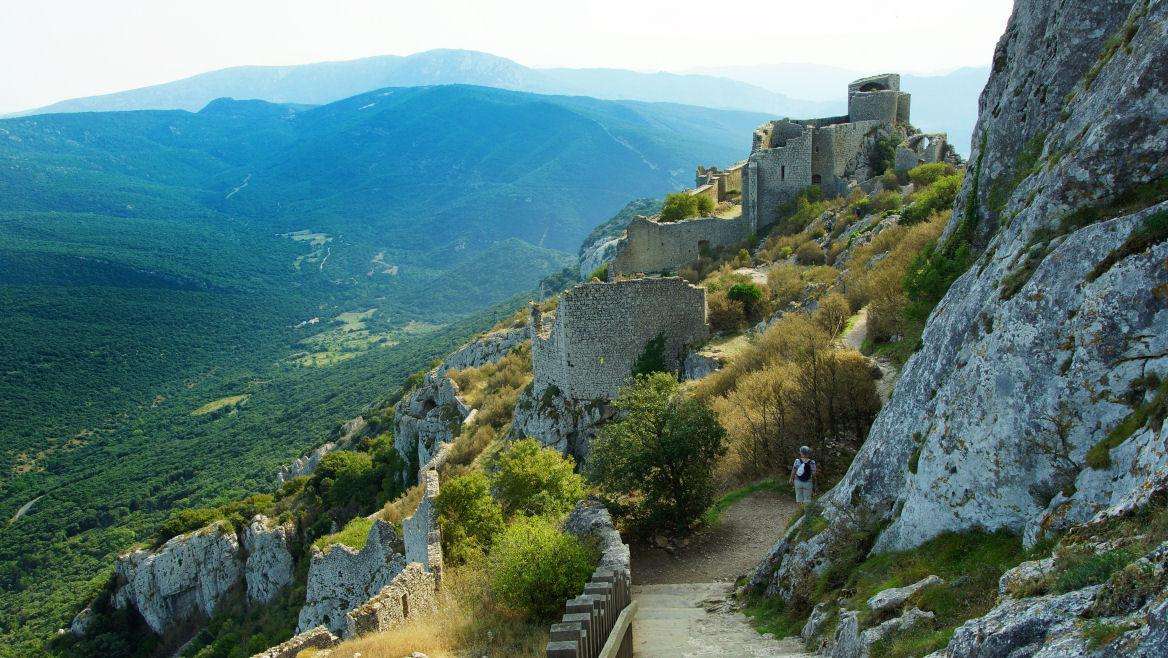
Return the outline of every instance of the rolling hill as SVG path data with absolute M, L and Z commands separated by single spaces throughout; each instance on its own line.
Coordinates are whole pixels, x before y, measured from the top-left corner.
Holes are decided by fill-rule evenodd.
M 329 431 L 373 402 L 393 395 L 407 375 L 522 304 L 543 276 L 562 268 L 585 235 L 636 196 L 657 196 L 690 182 L 697 163 L 724 163 L 740 157 L 761 115 L 682 106 L 538 95 L 469 85 L 379 89 L 317 107 L 219 99 L 200 109 L 52 114 L 0 120 L 0 326 L 8 346 L 0 358 L 0 598 L 0 655 L 38 655 L 40 641 L 69 619 L 117 552 L 146 536 L 171 509 L 227 500 L 267 486 L 276 467 L 323 440 Z

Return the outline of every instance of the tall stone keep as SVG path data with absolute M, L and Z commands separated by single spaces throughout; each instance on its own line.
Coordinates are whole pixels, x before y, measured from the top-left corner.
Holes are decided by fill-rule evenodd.
M 554 322 L 531 322 L 534 390 L 538 396 L 553 385 L 566 398 L 578 401 L 614 398 L 620 387 L 627 384 L 635 362 L 645 351 L 646 346 L 659 335 L 664 339 L 663 355 L 668 368 L 679 369 L 688 349 L 705 340 L 708 334 L 705 290 L 676 277 L 581 284 L 566 292 L 559 301 Z

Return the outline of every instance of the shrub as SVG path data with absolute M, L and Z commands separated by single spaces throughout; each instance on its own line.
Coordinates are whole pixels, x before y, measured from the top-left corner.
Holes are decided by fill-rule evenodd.
M 942 162 L 923 164 L 909 170 L 907 173 L 909 180 L 917 186 L 922 187 L 931 185 L 942 177 L 951 175 L 955 172 L 955 168 L 950 164 Z
M 814 241 L 807 241 L 800 245 L 795 253 L 796 259 L 799 264 L 807 266 L 812 265 L 823 265 L 826 261 L 826 256 L 822 247 Z
M 609 263 L 605 263 L 594 270 L 589 276 L 588 280 L 597 279 L 601 281 L 608 281 Z
M 711 329 L 715 332 L 736 332 L 743 328 L 746 322 L 746 316 L 743 303 L 729 299 L 727 292 L 719 290 L 707 295 L 708 319 Z
M 969 267 L 972 262 L 972 257 L 969 244 L 965 243 L 939 248 L 934 245 L 926 247 L 913 261 L 908 268 L 903 279 L 903 288 L 911 301 L 905 311 L 905 315 L 911 319 L 924 322 L 935 306 L 942 299 L 949 288 Z
M 842 332 L 851 313 L 851 308 L 846 298 L 838 292 L 831 292 L 821 300 L 813 316 L 814 321 L 831 335 L 836 336 Z
M 687 192 L 680 192 L 667 195 L 659 216 L 659 222 L 673 222 L 688 218 L 711 214 L 714 209 L 714 203 L 710 198 L 703 195 L 693 195 Z
M 1124 615 L 1139 609 L 1152 596 L 1163 590 L 1168 583 L 1168 574 L 1163 569 L 1158 570 L 1152 563 L 1146 560 L 1137 560 L 1112 574 L 1096 597 L 1092 607 L 1092 614 L 1099 617 L 1107 617 Z
M 473 471 L 464 475 L 453 478 L 443 483 L 435 504 L 444 552 L 447 558 L 456 563 L 463 563 L 475 555 L 485 553 L 491 546 L 504 525 L 502 507 L 490 496 L 490 485 L 485 475 L 479 471 Z
M 902 196 L 898 191 L 892 190 L 884 190 L 874 195 L 871 204 L 871 212 L 878 213 L 895 210 L 901 207 L 903 203 Z
M 543 515 L 558 515 L 568 511 L 584 496 L 583 478 L 574 472 L 574 461 L 555 450 L 544 446 L 534 439 L 528 438 L 513 442 L 498 456 L 496 469 L 491 476 L 492 491 L 507 515 L 519 513 L 536 516 Z
M 738 283 L 731 286 L 727 293 L 728 299 L 739 302 L 743 305 L 744 313 L 749 317 L 755 317 L 760 307 L 763 297 L 762 291 L 755 283 Z
M 374 469 L 372 456 L 367 453 L 344 450 L 329 453 L 323 457 L 313 474 L 310 483 L 315 491 L 329 508 L 359 507 L 363 501 L 374 501 L 379 483 L 378 474 Z
M 677 534 L 684 533 L 712 502 L 714 490 L 712 472 L 718 459 L 724 452 L 725 433 L 713 413 L 698 401 L 681 397 L 679 384 L 670 374 L 658 374 L 636 377 L 631 385 L 622 389 L 613 405 L 625 415 L 621 420 L 606 425 L 594 441 L 588 463 L 589 477 L 609 499 L 625 502 L 633 525 L 647 531 L 663 530 Z
M 960 174 L 955 174 L 938 179 L 935 183 L 913 195 L 913 201 L 903 209 L 901 215 L 903 223 L 910 224 L 920 222 L 925 220 L 934 213 L 952 208 L 956 196 L 960 189 L 964 177 Z
M 785 307 L 794 302 L 801 301 L 804 289 L 804 285 L 799 272 L 798 268 L 788 263 L 778 263 L 767 273 L 768 286 L 774 296 L 776 304 L 781 308 Z
M 155 534 L 155 544 L 160 545 L 174 537 L 200 529 L 210 524 L 223 519 L 221 511 L 215 508 L 196 508 L 173 511 L 165 522 L 160 525 Z
M 565 601 L 580 594 L 592 571 L 597 557 L 596 551 L 585 545 L 576 537 L 561 530 L 550 520 L 521 517 L 502 532 L 491 551 L 491 589 L 502 604 L 522 614 L 532 621 L 549 622 L 561 613 Z
M 632 373 L 635 375 L 640 374 L 649 374 L 655 372 L 663 372 L 667 371 L 664 355 L 665 337 L 663 333 L 658 333 L 654 338 L 649 340 L 633 365 Z

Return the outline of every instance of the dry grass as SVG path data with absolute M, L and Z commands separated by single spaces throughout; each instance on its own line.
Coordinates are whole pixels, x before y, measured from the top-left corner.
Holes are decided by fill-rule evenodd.
M 532 380 L 530 344 L 525 343 L 496 363 L 489 363 L 477 368 L 450 371 L 448 375 L 458 385 L 460 397 L 471 407 L 480 410 L 475 423 L 484 424 L 499 429 L 511 421 L 515 403 L 520 393 Z
M 397 498 L 385 504 L 380 514 L 381 519 L 400 528 L 403 519 L 413 515 L 421 500 L 423 491 L 420 485 L 413 485 Z
M 546 628 L 528 624 L 510 614 L 496 603 L 490 593 L 489 576 L 484 562 L 445 569 L 436 611 L 417 614 L 395 629 L 342 643 L 331 655 L 335 657 L 348 658 L 360 654 L 362 658 L 401 658 L 419 650 L 432 658 L 446 658 L 489 655 L 494 656 L 535 657 L 545 655 L 548 636 Z

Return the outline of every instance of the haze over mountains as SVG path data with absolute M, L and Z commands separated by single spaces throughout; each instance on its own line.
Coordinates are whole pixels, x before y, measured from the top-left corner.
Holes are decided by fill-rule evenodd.
M 662 72 L 647 73 L 618 69 L 530 68 L 504 58 L 480 52 L 463 50 L 432 50 L 403 57 L 388 55 L 347 61 L 285 66 L 242 66 L 218 70 L 167 83 L 103 95 L 66 100 L 22 114 L 149 109 L 186 109 L 195 112 L 216 98 L 260 99 L 278 103 L 320 105 L 382 87 L 448 84 L 471 84 L 539 93 L 577 95 L 606 99 L 666 102 L 749 111 L 800 118 L 838 114 L 845 110 L 844 90 L 848 81 L 873 72 L 803 64 L 706 68 L 684 74 Z M 968 154 L 970 132 L 977 115 L 977 97 L 990 72 L 986 67 L 961 69 L 942 76 L 905 76 L 901 85 L 913 95 L 914 122 L 925 131 L 946 131 L 959 152 Z

